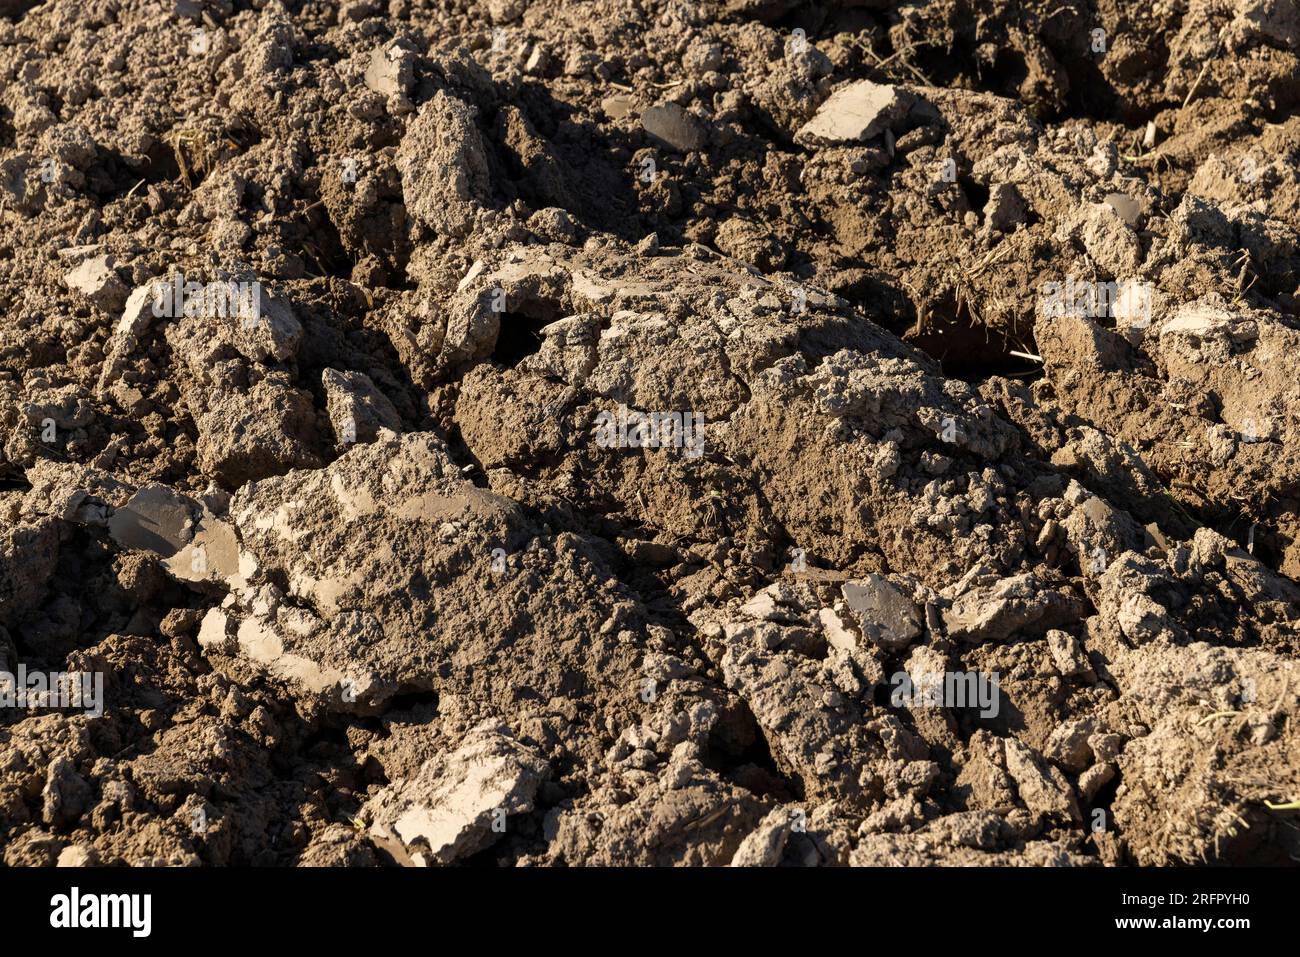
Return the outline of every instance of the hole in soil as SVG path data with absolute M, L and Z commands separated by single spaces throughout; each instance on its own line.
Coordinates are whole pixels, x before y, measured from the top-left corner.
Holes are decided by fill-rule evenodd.
M 799 782 L 781 774 L 774 763 L 767 740 L 759 733 L 749 748 L 744 751 L 730 768 L 720 772 L 728 775 L 735 783 L 756 795 L 773 798 L 786 802 L 803 800 L 805 796 Z
M 42 0 L 17 0 L 17 3 L 11 4 L 6 13 L 15 23 L 20 22 L 30 10 L 39 5 Z
M 1118 792 L 1119 787 L 1122 782 L 1122 774 L 1117 771 L 1113 778 L 1099 789 L 1090 801 L 1086 803 L 1090 810 L 1103 809 L 1109 812 Z
M 1247 514 L 1236 513 L 1226 520 L 1210 520 L 1203 523 L 1226 537 L 1234 541 L 1239 548 L 1250 553 L 1255 559 L 1273 570 L 1277 570 L 1285 557 L 1285 545 L 1275 531 L 1262 522 L 1254 523 Z
M 482 464 L 469 448 L 462 435 L 459 424 L 453 420 L 448 427 L 446 437 L 451 457 L 454 463 L 462 469 L 465 476 L 476 486 L 482 488 L 489 488 L 489 483 Z M 467 471 L 466 466 L 470 467 Z
M 737 701 L 717 722 L 708 737 L 703 762 L 709 769 L 725 776 L 752 793 L 785 801 L 801 800 L 804 796 L 801 782 L 782 774 L 773 757 L 767 739 L 752 712 L 743 701 Z
M 986 74 L 990 78 L 986 83 L 984 71 L 977 65 L 976 70 L 984 87 L 1011 97 L 1016 97 L 1029 72 L 1024 56 L 1018 51 L 1007 47 L 1000 47 L 997 52 L 992 67 Z
M 155 142 L 146 155 L 147 161 L 142 167 L 132 167 L 118 152 L 105 150 L 87 172 L 88 189 L 103 204 L 119 199 L 126 195 L 141 182 L 153 185 L 180 180 L 180 170 L 173 153 L 165 143 Z
M 498 337 L 491 356 L 492 360 L 507 368 L 515 368 L 523 359 L 539 351 L 542 341 L 541 329 L 562 316 L 561 305 L 551 300 L 532 299 L 520 304 L 517 311 L 501 314 Z
M 1027 344 L 1014 339 L 998 329 L 987 326 L 972 313 L 965 301 L 953 296 L 946 296 L 922 305 L 917 323 L 903 335 L 904 340 L 921 349 L 940 362 L 944 375 L 974 383 L 995 375 L 1019 378 L 1037 378 L 1041 373 L 1041 366 L 1031 360 L 1012 355 L 1013 351 L 1037 354 L 1031 335 Z
M 0 475 L 0 491 L 16 491 L 25 492 L 30 491 L 32 487 L 30 483 L 22 473 L 6 473 Z
M 501 318 L 501 326 L 496 345 L 493 350 L 491 358 L 496 362 L 508 368 L 514 368 L 526 357 L 537 352 L 541 344 L 540 329 L 547 323 L 516 313 L 504 313 Z
M 348 748 L 348 737 L 344 726 L 332 724 L 325 724 L 303 738 L 298 745 L 298 750 L 302 753 L 316 752 L 325 755 L 331 755 Z
M 386 705 L 386 712 L 390 714 L 412 711 L 423 708 L 432 708 L 435 712 L 439 699 L 439 692 L 432 690 L 414 690 L 399 693 L 390 698 Z
M 178 181 L 181 177 L 181 170 L 173 147 L 163 140 L 156 140 L 145 153 L 149 163 L 139 173 L 138 179 L 143 179 L 152 184 L 168 181 Z
M 990 193 L 989 187 L 976 181 L 968 176 L 958 176 L 958 184 L 966 197 L 968 203 L 973 211 L 983 220 L 983 212 L 987 205 Z

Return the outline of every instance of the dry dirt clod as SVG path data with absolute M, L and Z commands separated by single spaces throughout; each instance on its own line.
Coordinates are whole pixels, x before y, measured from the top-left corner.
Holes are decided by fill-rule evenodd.
M 64 281 L 68 288 L 83 295 L 104 311 L 111 314 L 122 310 L 129 292 L 115 270 L 113 257 L 106 255 L 88 258 L 64 276 Z
M 869 81 L 859 81 L 835 90 L 818 109 L 815 115 L 796 132 L 795 141 L 806 146 L 828 146 L 867 141 L 885 132 L 902 119 L 910 105 L 910 94 L 895 87 L 877 84 Z
M 361 813 L 370 819 L 370 832 L 382 847 L 388 847 L 404 863 L 447 864 L 481 850 L 507 830 L 510 816 L 531 811 L 538 787 L 548 771 L 544 761 L 510 737 L 504 728 L 487 723 L 470 730 L 463 745 L 453 752 L 427 761 L 411 779 L 391 785 L 374 796 Z

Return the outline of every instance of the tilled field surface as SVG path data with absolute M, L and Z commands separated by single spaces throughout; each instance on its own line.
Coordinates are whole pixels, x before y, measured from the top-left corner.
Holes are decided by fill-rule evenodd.
M 7 864 L 993 865 L 1278 864 L 1300 857 L 1300 8 L 1295 0 L 731 2 L 0 0 L 0 853 Z

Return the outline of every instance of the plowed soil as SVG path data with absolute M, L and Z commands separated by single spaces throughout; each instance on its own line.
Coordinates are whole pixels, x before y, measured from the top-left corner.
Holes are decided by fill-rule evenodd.
M 7 865 L 1112 865 L 1289 864 L 1300 858 L 1300 11 L 1295 0 L 859 2 L 566 0 L 0 0 L 0 850 Z

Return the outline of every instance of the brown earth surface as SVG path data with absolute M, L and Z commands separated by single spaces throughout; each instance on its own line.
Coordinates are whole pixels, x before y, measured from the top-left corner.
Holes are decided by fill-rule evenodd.
M 0 705 L 0 854 L 8 865 L 964 865 L 1285 864 L 1300 860 L 1300 13 L 1297 0 L 929 2 L 381 0 L 0 0 Z M 93 702 L 20 693 L 18 676 L 89 675 L 103 683 Z

